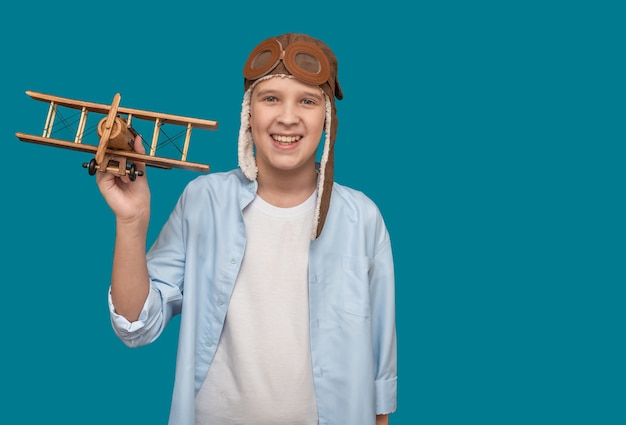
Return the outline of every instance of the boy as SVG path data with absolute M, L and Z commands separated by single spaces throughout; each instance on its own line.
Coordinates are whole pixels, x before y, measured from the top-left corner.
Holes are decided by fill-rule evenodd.
M 288 33 L 262 41 L 251 53 L 244 67 L 244 96 L 239 137 L 239 169 L 201 176 L 188 184 L 154 244 L 146 254 L 146 238 L 150 213 L 150 192 L 146 175 L 132 182 L 109 173 L 97 173 L 97 185 L 116 216 L 116 236 L 109 304 L 114 332 L 129 346 L 134 347 L 153 342 L 174 315 L 181 314 L 179 345 L 169 424 L 200 425 L 263 424 L 273 425 L 320 424 L 363 425 L 385 424 L 396 407 L 396 345 L 393 262 L 389 236 L 377 206 L 363 194 L 333 182 L 334 146 L 337 124 L 335 100 L 343 97 L 337 78 L 337 61 L 332 51 L 322 42 L 307 35 Z M 323 138 L 324 147 L 320 163 L 316 164 L 316 151 Z M 135 143 L 137 151 L 144 151 L 140 143 Z

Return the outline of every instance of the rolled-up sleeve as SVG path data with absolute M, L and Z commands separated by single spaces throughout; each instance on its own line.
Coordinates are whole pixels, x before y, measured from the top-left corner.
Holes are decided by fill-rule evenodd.
M 162 315 L 161 297 L 158 290 L 152 287 L 137 320 L 132 322 L 128 321 L 124 316 L 118 314 L 112 301 L 111 292 L 109 287 L 108 300 L 109 310 L 113 329 L 117 336 L 122 340 L 124 344 L 130 347 L 136 347 L 148 344 L 154 341 L 160 334 L 162 326 L 157 323 L 160 319 Z

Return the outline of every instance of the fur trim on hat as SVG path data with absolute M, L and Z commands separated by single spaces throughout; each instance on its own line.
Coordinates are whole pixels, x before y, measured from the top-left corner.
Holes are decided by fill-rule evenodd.
M 241 119 L 241 124 L 239 133 L 238 148 L 238 162 L 242 171 L 247 178 L 252 181 L 256 180 L 258 172 L 254 155 L 254 145 L 250 125 L 250 103 L 251 93 L 254 86 L 253 86 L 245 92 L 242 104 Z

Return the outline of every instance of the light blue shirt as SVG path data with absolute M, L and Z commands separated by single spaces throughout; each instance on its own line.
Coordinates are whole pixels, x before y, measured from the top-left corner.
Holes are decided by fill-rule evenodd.
M 311 241 L 309 257 L 309 306 L 312 365 L 319 424 L 330 425 L 375 425 L 375 415 L 396 411 L 397 383 L 394 271 L 390 239 L 379 208 L 361 192 L 334 183 L 328 215 L 320 237 Z M 114 330 L 126 345 L 135 347 L 151 343 L 158 337 L 172 317 L 181 313 L 176 371 L 169 425 L 195 425 L 195 399 L 214 357 L 246 244 L 246 235 L 242 211 L 256 196 L 257 183 L 247 179 L 238 168 L 229 172 L 202 175 L 188 184 L 147 256 L 151 283 L 151 290 L 138 320 L 132 323 L 115 313 L 109 294 L 109 306 Z

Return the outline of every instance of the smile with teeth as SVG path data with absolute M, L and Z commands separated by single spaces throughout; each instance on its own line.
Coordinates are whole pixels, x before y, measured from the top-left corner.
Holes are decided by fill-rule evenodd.
M 293 144 L 301 139 L 301 136 L 292 136 L 272 135 L 273 139 L 280 144 L 285 145 Z

